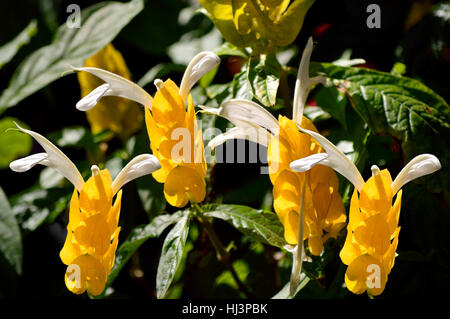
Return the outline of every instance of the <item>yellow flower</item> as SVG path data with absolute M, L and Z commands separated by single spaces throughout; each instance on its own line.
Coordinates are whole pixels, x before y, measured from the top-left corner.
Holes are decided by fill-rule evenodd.
M 123 99 L 118 99 L 115 97 L 107 97 L 98 103 L 97 107 L 86 112 L 88 121 L 91 126 L 92 133 L 96 134 L 104 131 L 109 130 L 120 136 L 124 140 L 131 135 L 140 129 L 143 118 L 142 112 L 136 107 L 135 102 Z M 95 67 L 104 69 L 117 74 L 127 79 L 132 77 L 120 52 L 115 49 L 112 44 L 108 44 L 107 46 L 86 60 L 85 67 Z M 78 74 L 78 79 L 80 86 L 82 98 L 87 95 L 93 90 L 101 84 L 101 80 L 88 73 L 83 72 Z
M 174 82 L 169 79 L 164 83 L 158 82 L 158 91 L 154 97 L 152 111 L 145 109 L 145 117 L 153 154 L 160 159 L 162 169 L 152 174 L 158 182 L 164 183 L 164 191 L 166 199 L 172 206 L 181 207 L 186 205 L 189 200 L 200 202 L 205 198 L 206 192 L 205 178 L 206 174 L 206 162 L 204 156 L 204 148 L 201 131 L 197 127 L 197 122 L 192 97 L 188 95 L 187 111 L 185 106 L 185 101 L 180 95 L 180 90 Z
M 257 50 L 266 52 L 274 47 L 287 46 L 295 40 L 302 27 L 305 16 L 308 10 L 314 2 L 314 0 L 282 0 L 278 1 L 270 0 L 253 0 L 249 1 L 239 0 L 198 0 L 206 11 L 209 17 L 227 41 L 239 47 L 246 47 L 250 46 Z
M 103 96 L 121 96 L 137 102 L 145 106 L 145 119 L 153 153 L 160 161 L 162 168 L 153 175 L 157 181 L 164 184 L 165 199 L 173 206 L 182 207 L 186 205 L 189 200 L 197 202 L 203 201 L 206 193 L 205 177 L 206 173 L 206 162 L 204 156 L 204 148 L 201 131 L 197 127 L 196 117 L 193 102 L 189 93 L 194 84 L 206 73 L 216 66 L 220 61 L 219 57 L 211 52 L 202 52 L 195 56 L 188 66 L 183 76 L 180 87 L 170 80 L 163 82 L 158 79 L 154 81 L 158 91 L 153 98 L 141 88 L 132 82 L 116 74 L 101 69 L 90 67 L 74 68 L 75 71 L 86 71 L 107 82 L 99 86 L 77 103 L 77 109 L 84 111 L 92 109 Z M 185 105 L 187 99 L 187 110 Z
M 294 253 L 294 260 L 293 273 L 291 279 L 291 293 L 295 290 L 300 278 L 301 266 L 304 257 L 303 246 L 303 240 L 308 239 L 308 245 L 310 252 L 314 255 L 320 255 L 323 250 L 323 244 L 328 238 L 336 236 L 339 230 L 344 227 L 346 219 L 341 197 L 338 192 L 338 179 L 333 170 L 327 167 L 317 167 L 307 174 L 296 172 L 290 169 L 290 163 L 300 157 L 313 156 L 322 152 L 322 148 L 309 136 L 298 131 L 298 125 L 313 131 L 317 131 L 312 122 L 302 115 L 307 97 L 312 86 L 318 83 L 323 83 L 324 79 L 320 76 L 309 78 L 309 67 L 313 44 L 311 37 L 303 53 L 298 72 L 293 102 L 293 120 L 280 116 L 278 120 L 262 107 L 253 102 L 245 100 L 233 100 L 225 102 L 218 108 L 208 108 L 202 107 L 205 112 L 222 116 L 232 122 L 236 127 L 229 131 L 214 138 L 208 145 L 212 148 L 223 143 L 229 139 L 244 138 L 268 147 L 268 158 L 270 179 L 273 185 L 274 208 L 284 227 L 286 243 L 296 246 L 292 249 L 288 248 Z
M 308 134 L 318 142 L 326 152 L 317 154 L 293 161 L 290 166 L 294 171 L 303 172 L 316 169 L 318 163 L 332 168 L 343 175 L 356 187 L 351 199 L 346 241 L 340 253 L 341 261 L 348 266 L 345 276 L 345 282 L 348 289 L 356 294 L 363 294 L 366 290 L 369 295 L 375 296 L 380 294 L 384 291 L 389 274 L 394 265 L 400 229 L 398 226 L 402 195 L 401 186 L 414 179 L 437 171 L 441 166 L 439 161 L 435 156 L 428 154 L 419 155 L 411 160 L 393 181 L 387 169 L 380 171 L 376 165 L 372 166 L 372 176 L 365 182 L 352 162 L 330 142 L 325 138 L 316 132 L 298 127 L 301 131 Z
M 120 229 L 118 225 L 121 205 L 122 192 L 120 188 L 129 181 L 144 175 L 149 174 L 160 168 L 159 162 L 153 155 L 145 154 L 136 157 L 128 163 L 113 181 L 108 170 L 100 170 L 96 165 L 92 166 L 92 175 L 86 183 L 73 163 L 53 144 L 41 135 L 35 132 L 18 127 L 20 131 L 30 135 L 44 148 L 45 152 L 36 154 L 11 162 L 10 167 L 13 171 L 24 172 L 38 164 L 44 165 L 54 168 L 69 180 L 75 187 L 70 204 L 69 219 L 66 241 L 60 253 L 61 261 L 68 266 L 65 276 L 65 282 L 68 289 L 77 295 L 86 292 L 93 296 L 101 294 L 105 287 L 109 273 L 113 267 Z M 116 197 L 113 204 L 114 195 Z
M 341 197 L 338 192 L 338 178 L 331 168 L 321 166 L 314 168 L 309 175 L 292 171 L 289 166 L 293 160 L 322 152 L 322 148 L 309 136 L 299 132 L 295 123 L 284 116 L 279 116 L 279 134 L 271 139 L 268 149 L 269 172 L 273 186 L 274 207 L 284 227 L 286 242 L 292 245 L 297 245 L 299 241 L 300 209 L 300 203 L 299 199 L 302 195 L 303 183 L 306 183 L 304 192 L 305 200 L 304 210 L 305 216 L 305 231 L 302 240 L 308 239 L 308 246 L 311 253 L 316 256 L 320 255 L 323 249 L 323 244 L 329 237 L 335 237 L 340 229 L 344 226 L 346 219 Z M 317 131 L 310 120 L 303 118 L 302 127 Z

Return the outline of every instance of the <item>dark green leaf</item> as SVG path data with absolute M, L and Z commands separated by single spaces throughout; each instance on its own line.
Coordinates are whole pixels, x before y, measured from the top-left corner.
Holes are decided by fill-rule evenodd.
M 255 98 L 265 106 L 272 106 L 275 104 L 281 70 L 281 67 L 274 54 L 269 54 L 267 55 L 261 55 L 260 58 L 250 58 L 249 65 L 248 80 Z
M 36 34 L 37 30 L 37 20 L 32 20 L 27 27 L 12 40 L 1 47 L 0 48 L 0 69 L 14 57 L 20 48 L 24 45 L 28 44 L 31 38 Z
M 2 254 L 8 263 L 15 271 L 19 276 L 22 272 L 22 243 L 20 230 L 16 219 L 12 211 L 7 198 L 1 187 L 0 190 L 0 254 Z
M 68 65 L 83 66 L 86 59 L 94 54 L 114 39 L 121 29 L 143 9 L 143 0 L 133 0 L 126 3 L 114 2 L 103 2 L 96 4 L 81 11 L 81 28 L 70 28 L 65 24 L 60 26 L 52 43 L 36 51 L 26 58 L 14 73 L 9 86 L 0 97 L 0 114 L 9 107 L 14 106 L 22 100 L 60 77 L 62 73 L 70 69 Z
M 450 169 L 449 171 L 450 156 L 447 139 L 450 133 L 450 108 L 443 98 L 438 95 L 432 90 L 417 80 L 368 69 L 338 66 L 327 63 L 312 63 L 309 71 L 313 74 L 322 74 L 331 79 L 337 85 L 345 90 L 354 108 L 362 119 L 366 122 L 372 132 L 376 134 L 388 134 L 401 141 L 403 150 L 405 154 L 405 161 L 408 161 L 418 154 L 429 153 L 436 155 L 442 163 L 442 170 L 426 178 L 428 188 L 435 192 L 445 192 L 448 199 L 449 193 Z
M 167 236 L 164 242 L 159 263 L 157 273 L 156 284 L 157 298 L 164 298 L 170 285 L 172 282 L 183 255 L 184 248 L 189 230 L 190 214 L 185 214 L 172 229 Z
M 180 211 L 170 215 L 166 214 L 155 217 L 149 224 L 136 227 L 124 242 L 119 247 L 115 259 L 115 265 L 109 275 L 108 280 L 107 287 L 111 285 L 129 259 L 147 239 L 159 237 L 168 226 L 179 221 L 184 216 L 189 212 L 187 211 Z
M 70 198 L 71 191 L 67 188 L 63 189 L 57 188 L 46 189 L 32 188 L 20 194 L 16 195 L 11 198 L 11 205 L 13 212 L 17 219 L 21 229 L 25 232 L 30 232 L 35 230 L 51 216 L 52 220 L 67 208 L 67 204 Z
M 206 216 L 208 216 L 223 219 L 231 224 L 244 234 L 249 236 L 258 241 L 282 248 L 286 243 L 284 239 L 284 232 L 283 227 L 279 219 L 275 213 L 267 211 L 257 210 L 247 206 L 239 205 L 224 204 L 222 205 L 207 205 L 202 207 Z

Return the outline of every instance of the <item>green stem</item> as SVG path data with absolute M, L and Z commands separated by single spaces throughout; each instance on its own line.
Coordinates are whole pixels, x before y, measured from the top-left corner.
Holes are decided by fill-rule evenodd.
M 227 269 L 231 274 L 233 278 L 238 286 L 239 290 L 248 298 L 252 298 L 252 295 L 248 289 L 239 278 L 237 274 L 232 265 L 232 261 L 230 253 L 226 250 L 224 246 L 218 237 L 212 225 L 206 216 L 203 215 L 203 211 L 201 207 L 196 203 L 191 203 L 198 213 L 196 217 L 203 226 L 211 242 L 215 249 L 217 258 Z

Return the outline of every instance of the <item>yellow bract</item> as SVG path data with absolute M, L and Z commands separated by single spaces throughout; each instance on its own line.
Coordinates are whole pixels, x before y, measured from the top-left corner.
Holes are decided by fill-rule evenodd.
M 196 117 L 192 97 L 188 95 L 187 111 L 185 107 L 185 102 L 179 94 L 179 89 L 175 83 L 169 79 L 160 86 L 154 98 L 151 113 L 146 107 L 145 112 L 145 119 L 153 153 L 159 160 L 162 168 L 152 174 L 158 182 L 164 183 L 165 198 L 172 206 L 181 207 L 185 206 L 189 200 L 200 202 L 205 198 L 206 187 L 205 178 L 207 169 L 204 154 L 204 146 L 202 138 L 202 133 L 197 127 Z
M 371 295 L 380 295 L 383 291 L 389 274 L 394 264 L 395 254 L 397 248 L 399 231 L 398 223 L 401 204 L 402 190 L 398 192 L 394 204 L 392 202 L 394 196 L 391 185 L 392 180 L 388 170 L 382 170 L 372 176 L 364 185 L 359 195 L 355 189 L 350 203 L 349 223 L 347 227 L 347 237 L 343 248 L 340 253 L 341 260 L 348 266 L 345 278 L 347 288 L 355 294 L 360 294 L 366 291 Z
M 275 47 L 283 46 L 287 46 L 295 40 L 302 27 L 305 16 L 308 10 L 314 2 L 314 0 L 249 0 L 199 0 L 200 4 L 206 9 L 208 15 L 222 35 L 227 41 L 239 47 L 246 47 L 250 46 L 257 51 L 267 52 Z
M 125 139 L 140 129 L 143 118 L 142 112 L 135 102 L 130 100 L 111 96 L 107 96 L 97 103 L 96 107 L 87 111 L 87 118 L 90 124 L 93 135 L 109 129 L 123 139 Z M 117 74 L 127 79 L 131 78 L 130 72 L 127 67 L 125 61 L 119 51 L 114 48 L 112 44 L 109 44 L 97 53 L 86 60 L 84 67 L 97 67 Z M 97 87 L 102 84 L 101 80 L 87 72 L 79 72 L 77 74 L 80 85 L 82 97 L 86 96 Z
M 306 180 L 304 205 L 305 219 L 305 226 L 304 239 L 308 239 L 308 245 L 312 254 L 319 255 L 323 249 L 323 243 L 330 237 L 335 237 L 340 229 L 345 225 L 346 217 L 341 198 L 338 192 L 338 178 L 331 168 L 320 165 L 313 167 L 309 173 L 294 172 L 289 168 L 289 164 L 296 159 L 323 152 L 321 147 L 309 135 L 299 132 L 295 122 L 283 116 L 279 116 L 279 123 L 280 127 L 279 134 L 271 139 L 268 150 L 269 172 L 273 186 L 274 208 L 284 227 L 286 241 L 294 246 L 298 243 L 299 225 L 300 201 L 303 184 Z M 311 121 L 303 116 L 302 127 L 318 132 Z
M 120 229 L 118 225 L 121 203 L 122 190 L 118 192 L 113 206 L 112 202 L 113 196 L 111 185 L 112 181 L 108 170 L 103 170 L 91 177 L 85 184 L 79 195 L 75 189 L 71 200 L 66 241 L 60 253 L 61 260 L 68 266 L 65 276 L 66 287 L 74 293 L 81 294 L 87 290 L 90 295 L 98 295 L 102 293 L 105 287 L 108 275 L 114 264 L 115 253 L 117 248 Z

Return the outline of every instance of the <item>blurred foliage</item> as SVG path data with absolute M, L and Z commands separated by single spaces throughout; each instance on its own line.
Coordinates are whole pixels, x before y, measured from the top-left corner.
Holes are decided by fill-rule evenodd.
M 355 162 L 364 177 L 370 176 L 370 166 L 374 164 L 388 168 L 394 177 L 409 159 L 420 153 L 434 153 L 442 161 L 442 171 L 405 186 L 400 221 L 402 228 L 396 262 L 381 298 L 421 296 L 448 296 L 450 249 L 446 234 L 449 223 L 449 99 L 448 75 L 450 70 L 449 4 L 441 1 L 378 1 L 382 12 L 382 29 L 366 29 L 366 7 L 372 1 L 290 1 L 305 6 L 295 20 L 285 24 L 290 28 L 294 22 L 301 32 L 285 33 L 283 27 L 276 30 L 255 30 L 262 25 L 233 17 L 241 11 L 231 6 L 244 1 L 226 1 L 228 18 L 223 24 L 211 13 L 216 2 L 179 0 L 110 2 L 82 1 L 81 28 L 70 29 L 65 23 L 70 13 L 65 10 L 72 0 L 21 0 L 0 2 L 0 17 L 3 27 L 0 36 L 0 186 L 0 297 L 43 297 L 88 298 L 73 295 L 64 287 L 64 266 L 59 259 L 59 252 L 64 243 L 72 185 L 49 168 L 40 168 L 20 175 L 6 168 L 10 161 L 38 150 L 27 136 L 10 129 L 15 121 L 46 136 L 71 158 L 85 178 L 90 176 L 89 166 L 107 167 L 113 177 L 136 155 L 150 152 L 145 124 L 137 124 L 124 139 L 110 131 L 92 132 L 85 115 L 74 108 L 81 96 L 77 77 L 66 73 L 69 64 L 82 67 L 88 58 L 112 42 L 128 66 L 131 78 L 153 95 L 155 78 L 179 80 L 188 62 L 199 51 L 212 50 L 221 57 L 221 64 L 205 76 L 192 91 L 194 103 L 215 107 L 232 98 L 248 98 L 264 106 L 275 115 L 290 115 L 297 66 L 307 38 L 312 35 L 317 43 L 312 56 L 311 74 L 326 76 L 329 84 L 313 88 L 305 112 L 322 133 Z M 238 141 L 231 141 L 211 153 L 217 163 L 208 167 L 208 194 L 202 210 L 207 219 L 202 221 L 194 207 L 179 211 L 165 202 L 161 185 L 148 175 L 125 186 L 120 223 L 121 230 L 115 266 L 110 275 L 103 298 L 163 297 L 170 298 L 287 298 L 292 256 L 284 247 L 283 228 L 273 211 L 271 183 L 268 176 L 260 174 L 260 169 L 267 165 L 266 148 L 258 147 L 258 159 L 242 163 L 223 163 L 232 144 L 237 149 Z M 304 263 L 304 278 L 295 298 L 368 298 L 352 295 L 343 287 L 345 268 L 338 255 L 345 238 L 345 229 L 336 239 L 327 241 L 323 254 Z M 217 128 L 223 131 L 231 124 L 222 119 L 199 114 L 203 130 Z M 219 260 L 214 245 L 208 237 L 206 227 L 211 227 L 223 244 L 223 253 L 232 270 Z M 340 177 L 340 189 L 347 209 L 352 187 Z M 364 59 L 357 67 L 351 62 L 351 56 Z M 258 33 L 270 38 L 258 43 L 255 37 Z M 256 145 L 246 141 L 243 145 L 246 152 Z M 205 145 L 212 137 L 204 135 Z

